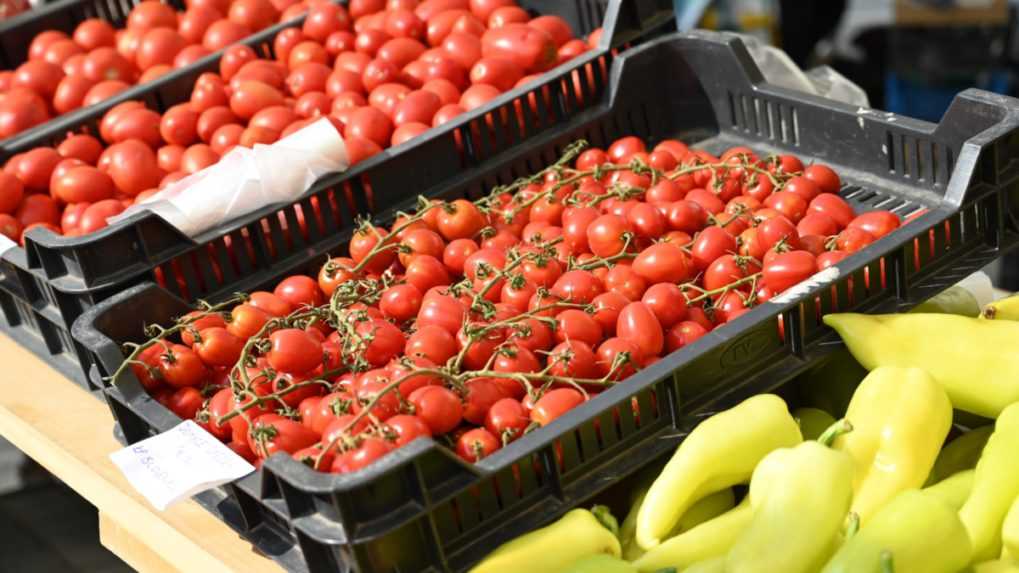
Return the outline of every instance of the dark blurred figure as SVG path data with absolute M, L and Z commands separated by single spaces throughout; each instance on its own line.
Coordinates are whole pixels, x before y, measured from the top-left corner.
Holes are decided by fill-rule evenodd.
M 803 68 L 811 67 L 813 53 L 818 42 L 833 35 L 846 8 L 847 0 L 780 0 L 780 28 L 782 47 L 797 65 Z

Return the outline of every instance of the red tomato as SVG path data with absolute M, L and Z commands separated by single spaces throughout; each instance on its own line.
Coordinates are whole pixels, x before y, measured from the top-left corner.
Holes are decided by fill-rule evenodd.
M 320 2 L 310 6 L 302 28 L 305 35 L 320 42 L 325 42 L 328 37 L 335 32 L 346 31 L 351 28 L 351 17 L 344 6 L 327 2 Z
M 849 253 L 854 253 L 866 247 L 875 241 L 875 237 L 866 231 L 858 227 L 847 227 L 836 237 L 836 245 L 837 249 Z
M 763 202 L 766 206 L 776 210 L 794 223 L 798 222 L 807 214 L 808 204 L 801 194 L 796 194 L 791 191 L 781 191 L 772 194 Z
M 487 19 L 487 24 L 489 28 L 499 28 L 511 23 L 527 23 L 531 18 L 527 11 L 513 4 L 508 4 L 491 11 Z
M 164 381 L 175 388 L 199 386 L 211 374 L 196 353 L 186 346 L 175 344 L 171 344 L 159 354 L 157 365 Z
M 230 109 L 239 117 L 243 119 L 250 119 L 256 112 L 267 107 L 284 105 L 284 97 L 277 89 L 263 82 L 251 80 L 241 82 L 230 98 Z
M 206 365 L 225 367 L 233 366 L 240 357 L 244 341 L 230 333 L 223 327 L 216 326 L 201 330 L 199 335 L 200 339 L 192 346 L 195 351 Z
M 493 453 L 501 447 L 501 443 L 494 435 L 484 428 L 474 428 L 461 435 L 457 441 L 456 450 L 458 455 L 465 460 L 469 462 L 477 462 Z
M 766 220 L 757 227 L 759 239 L 766 250 L 771 250 L 777 243 L 782 242 L 795 250 L 799 245 L 798 232 L 793 223 L 783 216 L 778 216 Z
M 322 347 L 321 342 L 307 331 L 294 328 L 276 330 L 270 336 L 271 348 L 266 355 L 270 365 L 278 371 L 295 374 L 303 374 L 322 364 Z
M 716 226 L 708 226 L 697 235 L 691 247 L 691 261 L 696 270 L 702 271 L 708 267 L 711 263 L 724 254 L 737 252 L 737 239 L 721 228 Z
M 683 321 L 676 324 L 670 329 L 666 335 L 666 343 L 668 352 L 672 352 L 678 349 L 688 345 L 707 334 L 708 330 L 699 323 L 692 321 Z
M 227 81 L 231 80 L 236 73 L 246 64 L 258 58 L 256 52 L 249 46 L 241 44 L 236 44 L 227 48 L 220 59 L 219 66 L 220 75 Z M 282 31 L 277 37 L 284 35 Z
M 571 388 L 557 388 L 544 393 L 535 403 L 530 415 L 532 421 L 542 426 L 547 425 L 567 412 L 583 403 L 586 399 L 578 390 Z
M 112 81 L 133 82 L 136 71 L 133 65 L 123 56 L 111 47 L 100 47 L 89 52 L 82 64 L 82 70 L 86 78 L 96 82 Z
M 190 146 L 183 153 L 181 159 L 181 168 L 185 173 L 190 174 L 196 173 L 216 163 L 219 159 L 218 154 L 205 144 L 198 143 Z
M 829 216 L 837 225 L 840 229 L 846 227 L 851 222 L 855 215 L 851 206 L 839 196 L 829 193 L 822 193 L 814 198 L 809 205 L 809 211 L 812 213 L 818 213 Z
M 15 71 L 11 83 L 12 88 L 23 88 L 31 90 L 46 100 L 51 100 L 64 74 L 60 65 L 44 61 L 29 61 L 20 65 Z
M 482 54 L 487 57 L 503 57 L 514 61 L 527 73 L 533 73 L 546 71 L 555 65 L 557 58 L 556 45 L 552 37 L 545 31 L 524 24 L 510 23 L 504 26 L 486 31 L 482 37 Z
M 827 251 L 817 256 L 816 258 L 818 270 L 821 271 L 837 264 L 844 259 L 849 256 L 850 253 L 843 251 Z
M 503 7 L 516 6 L 515 0 L 470 0 L 469 5 L 471 12 L 480 19 L 487 22 L 491 16 L 493 12 Z
M 433 324 L 422 326 L 409 336 L 404 349 L 404 354 L 410 357 L 421 356 L 436 364 L 445 364 L 447 360 L 456 354 L 457 350 L 456 340 L 450 332 L 439 326 Z
M 485 218 L 472 202 L 462 199 L 458 199 L 439 208 L 437 223 L 438 230 L 446 240 L 451 241 L 458 239 L 471 239 L 486 226 Z
M 135 28 L 143 30 L 147 30 L 160 27 L 176 28 L 177 22 L 177 14 L 171 6 L 160 2 L 150 1 L 138 3 L 129 13 L 126 25 L 129 28 Z
M 54 181 L 51 187 L 51 193 L 61 200 L 67 203 L 92 203 L 113 197 L 115 190 L 113 179 L 107 174 L 92 166 L 83 165 L 71 169 Z
M 251 34 L 252 30 L 243 25 L 228 19 L 221 19 L 212 23 L 206 30 L 202 38 L 202 45 L 211 51 L 217 51 L 222 49 L 243 39 Z
M 132 139 L 140 141 L 154 149 L 162 143 L 160 132 L 160 115 L 152 110 L 140 107 L 127 110 L 120 115 L 110 131 L 111 143 L 119 143 Z
M 669 242 L 655 244 L 642 251 L 633 262 L 633 268 L 634 272 L 644 278 L 651 284 L 666 282 L 680 283 L 690 278 L 692 271 L 688 258 L 679 246 Z
M 803 176 L 807 179 L 815 183 L 822 193 L 838 193 L 841 187 L 841 182 L 839 177 L 836 172 L 829 167 L 821 164 L 813 164 L 803 169 Z
M 57 151 L 50 147 L 38 147 L 21 155 L 20 160 L 16 163 L 13 173 L 22 183 L 26 192 L 31 193 L 43 193 L 47 191 L 53 171 L 63 159 Z
M 883 237 L 899 227 L 901 223 L 898 216 L 888 211 L 872 211 L 858 215 L 848 224 L 847 228 L 854 229 L 859 229 L 867 232 L 876 239 Z
M 277 452 L 293 453 L 297 451 L 311 446 L 319 441 L 319 435 L 300 423 L 276 414 L 268 413 L 254 418 L 247 432 L 247 442 L 252 451 L 261 459 L 265 459 Z
M 92 50 L 99 47 L 115 45 L 115 30 L 112 25 L 104 20 L 97 18 L 90 18 L 81 22 L 75 29 L 72 37 L 74 42 L 86 50 Z
M 573 270 L 565 273 L 556 281 L 551 290 L 552 294 L 566 300 L 579 304 L 586 304 L 592 302 L 595 297 L 604 292 L 604 288 L 600 280 L 589 271 L 583 270 Z
M 46 102 L 37 94 L 29 90 L 20 88 L 7 91 L 0 99 L 0 138 L 6 138 L 44 122 L 50 118 Z
M 653 285 L 646 290 L 641 300 L 652 312 L 658 320 L 663 329 L 668 329 L 677 323 L 684 320 L 687 314 L 687 302 L 681 288 L 673 283 L 659 283 Z
M 617 320 L 616 331 L 617 336 L 630 341 L 637 345 L 642 358 L 660 355 L 664 346 L 664 336 L 661 325 L 650 308 L 644 302 L 632 302 L 622 309 Z
M 386 420 L 386 425 L 397 435 L 394 445 L 398 447 L 405 445 L 420 437 L 431 437 L 431 430 L 425 422 L 420 418 L 416 416 L 404 415 L 397 415 Z
M 106 199 L 89 205 L 81 214 L 78 226 L 79 231 L 83 234 L 87 234 L 107 226 L 107 219 L 124 211 L 125 207 L 122 201 L 115 199 Z
M 766 263 L 763 270 L 763 281 L 774 293 L 778 294 L 810 277 L 817 272 L 817 263 L 814 255 L 806 251 L 792 251 L 779 254 Z
M 418 90 L 409 93 L 397 104 L 392 115 L 394 125 L 398 127 L 407 123 L 418 123 L 426 125 L 431 123 L 432 118 L 442 105 L 441 101 L 438 96 L 431 92 L 422 90 Z
M 201 140 L 207 143 L 211 141 L 215 132 L 221 127 L 228 124 L 235 124 L 239 122 L 239 118 L 227 107 L 223 106 L 217 106 L 204 110 L 200 115 L 196 125 L 197 133 Z
M 485 428 L 493 435 L 505 442 L 512 441 L 521 436 L 529 424 L 529 416 L 519 401 L 511 398 L 503 398 L 493 404 L 486 415 L 485 422 Z
M 414 406 L 414 414 L 422 419 L 431 430 L 433 435 L 441 435 L 451 431 L 459 425 L 462 419 L 463 408 L 460 399 L 450 390 L 442 386 L 426 386 L 413 391 L 407 400 Z
M 147 31 L 142 38 L 135 56 L 137 65 L 142 71 L 159 64 L 171 65 L 179 52 L 187 45 L 187 41 L 176 29 L 164 28 L 154 28 Z
M 279 13 L 269 0 L 233 0 L 230 4 L 227 16 L 229 20 L 238 24 L 252 31 L 260 30 L 274 24 L 279 17 Z
M 316 280 L 304 275 L 295 275 L 286 278 L 275 287 L 273 294 L 287 302 L 295 308 L 299 308 L 303 306 L 318 306 L 323 304 L 325 300 Z

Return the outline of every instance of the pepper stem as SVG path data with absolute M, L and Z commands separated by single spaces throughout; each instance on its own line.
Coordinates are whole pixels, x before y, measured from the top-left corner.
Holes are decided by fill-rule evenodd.
M 843 418 L 837 421 L 824 431 L 820 437 L 816 440 L 822 445 L 830 447 L 836 438 L 853 430 L 853 426 L 848 419 Z
M 860 519 L 857 513 L 852 511 L 848 513 L 846 520 L 844 539 L 847 541 L 853 537 L 858 531 L 860 527 Z
M 591 512 L 600 523 L 614 535 L 618 536 L 619 530 L 618 520 L 613 516 L 610 509 L 604 505 L 596 505 L 591 508 Z
M 894 573 L 894 565 L 893 554 L 888 550 L 886 549 L 881 551 L 880 556 L 880 565 L 882 573 Z

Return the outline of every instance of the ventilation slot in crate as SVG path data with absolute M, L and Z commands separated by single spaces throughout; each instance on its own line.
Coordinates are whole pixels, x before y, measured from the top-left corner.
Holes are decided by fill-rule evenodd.
M 730 91 L 728 95 L 729 113 L 730 122 L 735 129 L 766 139 L 792 145 L 799 146 L 799 136 L 798 113 L 797 108 L 755 96 L 734 93 Z

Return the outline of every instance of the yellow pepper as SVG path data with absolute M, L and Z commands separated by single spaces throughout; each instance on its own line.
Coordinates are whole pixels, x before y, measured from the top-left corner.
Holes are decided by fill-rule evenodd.
M 973 566 L 972 573 L 1019 573 L 1019 564 L 1010 559 L 1001 559 L 997 560 L 992 560 L 979 563 Z
M 884 504 L 901 491 L 922 486 L 951 427 L 952 409 L 945 391 L 923 370 L 912 368 L 882 367 L 872 371 L 859 386 L 850 403 L 846 417 L 853 427 L 852 431 L 837 438 L 833 447 L 848 453 L 855 462 L 853 510 L 863 525 Z
M 639 510 L 636 527 L 636 538 L 639 545 L 646 550 L 656 547 L 675 526 L 690 507 L 698 500 L 710 494 L 747 481 L 760 460 L 775 449 L 794 445 L 802 441 L 799 429 L 783 400 L 776 395 L 764 394 L 752 397 L 730 409 L 719 413 L 701 422 L 682 442 L 657 479 L 653 482 Z
M 907 314 L 890 315 L 830 314 L 823 317 L 824 322 L 838 331 L 854 356 L 863 366 L 871 370 L 881 366 L 917 367 L 927 370 L 936 381 L 943 386 L 955 408 L 994 419 L 1007 406 L 1019 400 L 1019 322 L 975 319 L 947 314 Z
M 975 470 L 969 469 L 957 473 L 923 489 L 922 492 L 937 499 L 957 512 L 963 506 L 971 493 L 975 476 Z
M 987 304 L 979 317 L 983 319 L 994 320 L 1000 320 L 1019 321 L 1019 295 L 1012 295 Z
M 972 541 L 975 561 L 996 558 L 1001 550 L 1003 522 L 1019 492 L 1019 422 L 1019 402 L 1006 408 L 996 420 L 994 431 L 990 437 L 976 466 L 972 492 L 959 513 Z M 989 325 L 997 321 L 987 321 Z
M 977 317 L 981 312 L 980 305 L 976 297 L 971 291 L 961 286 L 955 285 L 939 293 L 910 310 L 913 313 L 944 313 L 972 317 Z
M 629 563 L 617 557 L 605 554 L 598 554 L 585 557 L 574 563 L 561 573 L 637 573 L 637 569 Z
M 835 418 L 830 414 L 822 409 L 809 407 L 804 407 L 796 409 L 791 413 L 796 420 L 799 426 L 804 440 L 814 440 L 821 436 L 830 426 L 836 422 Z
M 614 530 L 615 520 L 604 506 L 597 506 L 590 511 L 583 509 L 575 509 L 568 512 L 556 522 L 523 535 L 500 546 L 472 569 L 471 573 L 559 573 L 565 568 L 585 557 L 598 554 L 605 554 L 620 557 L 620 546 Z
M 936 460 L 926 483 L 931 484 L 939 482 L 961 471 L 974 468 L 988 439 L 993 431 L 993 425 L 987 425 L 966 432 L 953 440 L 943 447 Z
M 739 536 L 749 524 L 753 516 L 748 497 L 743 499 L 740 505 L 683 533 L 668 539 L 645 553 L 633 562 L 640 572 L 654 572 L 664 568 L 673 567 L 683 570 L 695 563 L 725 555 Z
M 726 562 L 724 557 L 718 557 L 696 563 L 683 570 L 683 573 L 725 573 L 726 569 Z
M 1019 559 L 1019 496 L 1012 503 L 1003 523 L 1002 530 L 1002 539 L 1003 547 L 1001 556 L 1013 559 Z
M 735 495 L 730 487 L 702 498 L 692 505 L 684 514 L 667 537 L 671 538 L 732 509 L 735 505 Z M 636 542 L 635 536 L 636 519 L 640 506 L 646 494 L 646 490 L 639 492 L 638 497 L 620 527 L 620 539 L 623 558 L 631 562 L 646 553 Z
M 888 553 L 896 572 L 954 573 L 968 565 L 972 552 L 966 530 L 953 509 L 933 497 L 916 490 L 907 490 L 900 493 L 879 511 L 858 532 L 845 542 L 823 569 L 821 573 L 881 573 L 883 553 Z
M 848 454 L 830 448 L 815 441 L 806 441 L 795 447 L 776 450 L 766 456 L 754 471 L 750 484 L 749 495 L 753 515 L 750 523 L 726 556 L 725 573 L 814 573 L 828 560 L 835 547 L 834 543 L 846 518 L 852 497 L 853 461 Z

